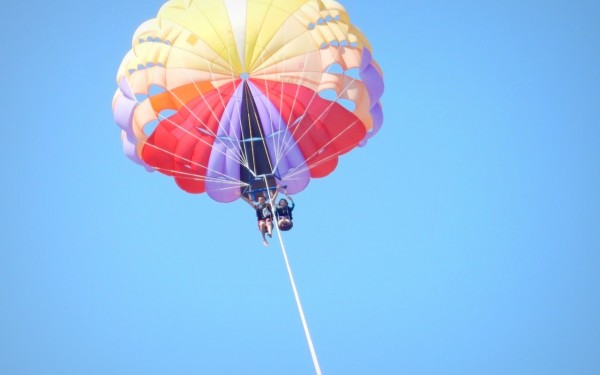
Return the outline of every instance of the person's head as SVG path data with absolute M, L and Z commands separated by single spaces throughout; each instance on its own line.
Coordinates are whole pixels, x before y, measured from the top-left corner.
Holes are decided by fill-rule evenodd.
M 262 195 L 258 197 L 258 203 L 263 204 L 264 204 L 266 200 L 264 196 L 263 197 Z
M 287 200 L 282 198 L 279 202 L 279 206 L 284 206 L 284 207 L 288 205 L 288 204 Z
M 278 226 L 280 230 L 284 231 L 288 231 L 293 227 L 293 223 L 291 220 L 287 219 L 282 219 L 278 222 Z

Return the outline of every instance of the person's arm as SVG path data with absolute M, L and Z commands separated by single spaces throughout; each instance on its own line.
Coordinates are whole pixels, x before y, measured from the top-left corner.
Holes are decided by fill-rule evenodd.
M 279 190 L 275 190 L 273 195 L 272 196 L 270 200 L 271 203 L 274 203 L 277 197 L 279 192 L 277 191 Z M 268 195 L 271 196 L 271 194 Z
M 254 210 L 256 208 L 254 203 L 251 199 L 246 197 L 247 196 L 241 195 L 240 198 L 247 202 Z

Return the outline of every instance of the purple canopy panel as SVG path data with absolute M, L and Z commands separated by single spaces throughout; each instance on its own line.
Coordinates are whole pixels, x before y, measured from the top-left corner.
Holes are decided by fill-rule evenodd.
M 231 202 L 239 198 L 240 192 L 240 164 L 239 162 L 241 153 L 239 143 L 241 128 L 240 110 L 242 101 L 243 89 L 243 85 L 240 85 L 226 107 L 217 132 L 217 137 L 213 145 L 208 165 L 206 187 L 208 195 L 213 199 L 219 202 Z
M 135 96 L 132 91 L 130 87 L 126 78 L 122 77 L 118 84 L 119 89 L 127 99 L 135 100 Z
M 366 87 L 368 91 L 371 105 L 372 108 L 375 104 L 379 102 L 384 90 L 384 85 L 383 78 L 377 69 L 371 64 L 372 58 L 370 51 L 364 47 L 361 65 L 359 74 Z
M 118 91 L 116 92 L 117 99 L 115 105 L 113 114 L 115 120 L 117 124 L 127 135 L 130 141 L 134 141 L 135 137 L 133 133 L 132 125 L 133 121 L 133 114 L 137 105 L 137 101 L 127 98 L 122 92 Z
M 123 151 L 128 158 L 138 164 L 144 166 L 147 171 L 154 171 L 144 161 L 140 159 L 136 151 L 137 140 L 133 132 L 133 114 L 138 104 L 125 78 L 123 78 L 119 83 L 119 87 L 115 94 L 116 100 L 113 115 L 116 123 L 123 131 L 123 135 L 122 139 L 123 145 Z
M 373 129 L 367 133 L 360 145 L 364 146 L 367 140 L 376 134 L 379 130 L 383 122 L 383 114 L 380 102 L 380 99 L 383 94 L 384 88 L 384 82 L 382 76 L 372 63 L 372 56 L 370 52 L 366 47 L 363 50 L 362 60 L 359 74 L 368 91 L 370 102 L 370 113 L 373 119 Z
M 287 186 L 286 189 L 289 194 L 296 194 L 301 191 L 304 190 L 310 181 L 310 173 L 306 164 L 304 158 L 299 149 L 295 144 L 280 160 L 281 182 L 282 186 Z
M 144 168 L 151 173 L 155 169 L 147 165 L 144 161 L 140 159 L 137 153 L 136 146 L 137 145 L 129 140 L 124 131 L 123 130 L 123 134 L 122 141 L 123 151 L 128 158 L 134 162 L 144 167 Z
M 366 135 L 364 139 L 360 142 L 359 146 L 365 146 L 370 138 L 377 134 L 381 127 L 383 122 L 383 113 L 381 103 L 377 103 L 377 105 L 373 107 L 370 111 L 373 119 L 373 127 Z

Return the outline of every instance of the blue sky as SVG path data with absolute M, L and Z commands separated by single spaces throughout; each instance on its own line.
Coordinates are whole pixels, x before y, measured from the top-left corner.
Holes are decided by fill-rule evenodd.
M 405 1 L 386 4 L 351 0 L 343 1 L 353 20 L 372 42 L 375 57 L 385 72 L 384 127 L 367 146 L 342 157 L 337 171 L 325 179 L 315 180 L 296 197 L 295 226 L 284 238 L 323 374 L 572 374 L 600 374 L 600 48 L 600 3 L 589 1 Z M 116 71 L 138 24 L 156 15 L 161 1 L 51 2 L 37 0 L 5 4 L 2 69 L 2 183 L 0 229 L 0 374 L 309 374 L 314 372 L 279 246 L 262 247 L 251 210 L 245 203 L 219 204 L 204 196 L 184 194 L 170 179 L 156 173 L 150 174 L 124 158 L 111 110 Z

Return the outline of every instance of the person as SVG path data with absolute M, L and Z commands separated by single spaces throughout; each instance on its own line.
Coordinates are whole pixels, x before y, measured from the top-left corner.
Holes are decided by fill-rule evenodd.
M 295 206 L 295 204 L 291 196 L 287 196 L 291 203 L 291 205 L 289 205 L 287 200 L 283 197 L 279 202 L 275 212 L 279 229 L 283 231 L 287 231 L 291 229 L 293 225 L 293 219 L 292 212 Z
M 271 239 L 272 237 L 273 222 L 272 219 L 273 215 L 272 212 L 271 199 L 268 203 L 264 195 L 259 196 L 257 203 L 253 202 L 250 193 L 247 199 L 244 195 L 241 197 L 255 209 L 258 222 L 258 228 L 261 234 L 264 246 L 269 246 L 266 236 L 267 234 Z M 275 197 L 271 198 L 274 199 Z

